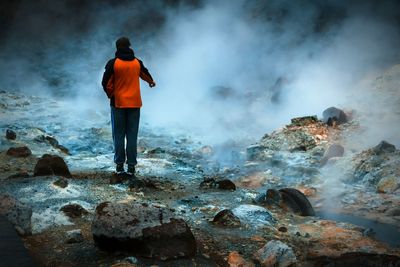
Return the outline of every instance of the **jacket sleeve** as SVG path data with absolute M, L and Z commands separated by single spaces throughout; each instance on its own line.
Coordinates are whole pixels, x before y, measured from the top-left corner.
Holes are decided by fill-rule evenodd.
M 152 83 L 153 82 L 153 78 L 146 67 L 144 65 L 142 61 L 138 59 L 138 60 L 140 64 L 140 78 L 149 83 Z
M 114 88 L 113 84 L 114 68 L 115 59 L 110 59 L 112 60 L 109 60 L 105 67 L 105 69 L 102 80 L 102 85 L 103 89 L 109 98 L 111 98 L 113 94 L 113 90 Z

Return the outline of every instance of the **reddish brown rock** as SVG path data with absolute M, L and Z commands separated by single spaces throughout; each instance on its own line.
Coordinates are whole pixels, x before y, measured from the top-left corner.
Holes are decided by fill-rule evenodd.
M 22 147 L 15 147 L 9 148 L 6 154 L 13 157 L 27 157 L 31 155 L 32 153 L 30 149 L 28 147 L 24 146 Z
M 34 169 L 34 176 L 35 176 L 58 175 L 67 177 L 71 177 L 68 167 L 65 162 L 61 157 L 54 155 L 44 154 L 38 161 Z
M 195 255 L 196 251 L 196 241 L 189 227 L 183 219 L 174 217 L 174 214 L 168 209 L 157 207 L 153 205 L 134 203 L 115 203 L 105 202 L 98 205 L 96 209 L 96 214 L 92 224 L 92 232 L 94 240 L 101 249 L 115 251 L 126 251 L 131 253 L 136 256 L 152 258 L 162 260 L 174 259 L 184 257 L 191 257 Z

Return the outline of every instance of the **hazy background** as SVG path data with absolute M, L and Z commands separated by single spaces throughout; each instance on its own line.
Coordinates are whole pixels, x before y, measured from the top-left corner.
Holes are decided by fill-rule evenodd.
M 227 1 L 180 1 L 176 0 L 154 1 L 90 1 L 66 0 L 10 1 L 1 1 L 0 21 L 2 28 L 0 39 L 0 89 L 19 91 L 34 95 L 44 95 L 71 101 L 71 116 L 84 116 L 95 109 L 107 113 L 108 101 L 100 85 L 105 63 L 114 56 L 116 38 L 128 35 L 138 58 L 143 60 L 157 82 L 157 86 L 151 89 L 142 82 L 143 107 L 141 120 L 151 125 L 181 129 L 203 137 L 207 142 L 218 143 L 244 138 L 249 141 L 259 139 L 262 135 L 288 123 L 292 117 L 307 115 L 321 115 L 323 110 L 331 106 L 357 110 L 362 113 L 363 109 L 387 110 L 389 116 L 378 126 L 375 120 L 363 123 L 371 130 L 366 144 L 375 144 L 384 138 L 400 146 L 398 102 L 374 102 L 373 86 L 362 81 L 378 76 L 386 69 L 400 62 L 400 3 L 396 1 L 275 1 Z

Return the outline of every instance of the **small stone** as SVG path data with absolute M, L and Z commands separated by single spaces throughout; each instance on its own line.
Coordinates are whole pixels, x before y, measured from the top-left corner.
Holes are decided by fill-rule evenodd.
M 218 185 L 218 189 L 225 190 L 229 190 L 233 191 L 236 190 L 236 186 L 232 181 L 228 179 L 223 179 L 225 180 L 217 181 L 216 184 Z
M 396 207 L 392 208 L 386 211 L 386 214 L 390 216 L 400 216 L 400 208 Z
M 54 182 L 53 185 L 54 185 L 61 188 L 66 188 L 68 185 L 68 181 L 67 179 L 62 177 L 62 178 L 59 179 Z
M 296 263 L 297 259 L 291 247 L 280 241 L 276 240 L 270 241 L 263 247 L 255 253 L 255 258 L 260 262 L 262 266 L 267 267 L 286 267 Z
M 28 147 L 24 146 L 22 147 L 13 147 L 8 149 L 6 153 L 8 155 L 14 157 L 27 157 L 31 155 L 32 153 L 30 149 Z
M 60 211 L 64 212 L 68 217 L 72 218 L 76 218 L 81 217 L 84 215 L 88 214 L 89 212 L 80 205 L 78 204 L 69 204 L 60 208 Z
M 7 129 L 6 132 L 6 138 L 10 140 L 15 140 L 17 136 L 15 132 L 13 130 Z
M 26 171 L 21 171 L 8 177 L 8 179 L 26 178 L 30 177 L 29 173 Z
M 236 216 L 235 216 L 231 210 L 227 209 L 226 209 L 217 213 L 214 218 L 212 222 L 216 225 L 228 227 L 239 227 L 241 224 L 240 219 Z
M 283 232 L 287 232 L 288 231 L 287 227 L 283 226 L 282 226 L 278 228 L 278 231 Z
M 84 241 L 84 238 L 80 229 L 74 229 L 76 230 L 71 230 L 66 232 L 66 241 L 68 244 L 75 243 L 80 243 Z

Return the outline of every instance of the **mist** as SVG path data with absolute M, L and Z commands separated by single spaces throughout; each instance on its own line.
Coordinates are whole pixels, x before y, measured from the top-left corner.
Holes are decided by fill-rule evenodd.
M 114 56 L 115 40 L 122 35 L 130 38 L 137 57 L 143 60 L 157 82 L 157 87 L 150 88 L 142 82 L 142 122 L 174 130 L 182 130 L 201 137 L 206 142 L 213 144 L 242 139 L 252 142 L 265 134 L 290 122 L 290 118 L 306 115 L 321 115 L 324 109 L 331 106 L 356 110 L 361 114 L 374 100 L 372 87 L 363 87 L 362 95 L 358 94 L 360 81 L 380 75 L 384 70 L 399 62 L 399 4 L 395 1 L 372 1 L 367 4 L 362 1 L 341 2 L 335 1 L 191 1 L 153 1 L 144 3 L 137 1 L 122 1 L 117 4 L 110 1 L 39 1 L 33 2 L 21 0 L 2 3 L 6 33 L 1 38 L 0 84 L 2 89 L 20 91 L 28 94 L 49 96 L 73 103 L 74 108 L 68 111 L 72 117 L 97 111 L 108 114 L 108 101 L 100 85 L 105 63 Z M 369 134 L 368 144 L 387 137 L 399 145 L 397 127 L 389 127 L 398 117 L 388 117 L 379 129 L 388 129 Z M 381 102 L 376 109 L 395 110 L 397 104 Z

